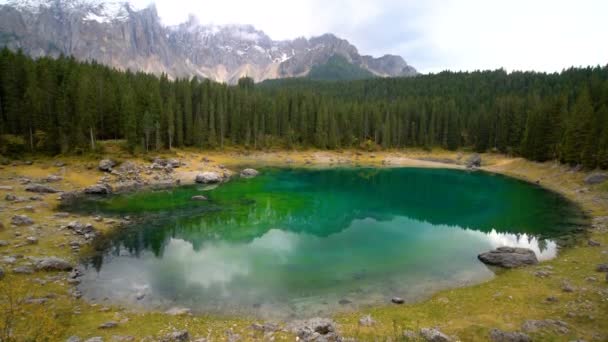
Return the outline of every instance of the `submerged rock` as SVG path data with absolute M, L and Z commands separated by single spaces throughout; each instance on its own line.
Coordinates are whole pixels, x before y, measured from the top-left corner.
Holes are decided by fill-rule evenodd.
M 209 184 L 214 184 L 219 183 L 223 180 L 219 173 L 215 172 L 204 172 L 202 173 L 197 175 L 195 179 L 196 183 Z
M 182 316 L 191 315 L 192 313 L 191 309 L 187 308 L 173 307 L 175 308 L 171 308 L 165 312 L 166 314 L 174 316 Z
M 507 332 L 497 329 L 491 329 L 489 337 L 490 337 L 490 341 L 495 342 L 528 342 L 532 339 L 527 335 L 523 333 L 519 332 Z
M 30 184 L 25 187 L 25 190 L 29 192 L 40 193 L 56 193 L 60 192 L 60 191 L 48 186 L 40 184 Z
M 204 201 L 208 200 L 207 197 L 206 197 L 202 195 L 196 195 L 191 197 L 191 200 L 196 201 Z
M 451 341 L 451 338 L 440 331 L 439 329 L 435 328 L 423 328 L 420 330 L 420 334 L 425 341 L 434 342 L 447 342 Z
M 504 247 L 500 247 L 492 251 L 484 253 L 478 255 L 478 259 L 484 263 L 489 265 L 507 268 L 513 268 L 537 264 L 538 260 L 533 250 L 524 248 Z
M 391 300 L 392 303 L 397 304 L 404 304 L 404 302 L 405 302 L 403 298 L 399 297 L 393 297 Z
M 257 170 L 250 168 L 246 168 L 248 169 L 245 169 L 240 172 L 240 176 L 244 178 L 251 178 L 255 177 L 260 174 L 259 173 Z

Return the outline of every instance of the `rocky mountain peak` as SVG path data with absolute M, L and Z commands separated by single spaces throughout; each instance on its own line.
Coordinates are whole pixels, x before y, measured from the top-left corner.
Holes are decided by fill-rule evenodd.
M 325 63 L 334 55 L 343 57 L 347 62 L 364 69 L 378 76 L 409 76 L 417 74 L 401 57 L 389 55 L 378 58 L 360 55 L 356 47 L 346 40 L 329 33 L 308 39 L 300 38 L 289 41 L 275 41 L 263 32 L 250 25 L 203 25 L 193 14 L 184 23 L 173 26 L 163 26 L 154 5 L 141 9 L 133 8 L 129 3 L 122 1 L 84 0 L 0 0 L 0 44 L 13 49 L 21 49 L 35 57 L 44 55 L 57 56 L 61 54 L 72 55 L 81 60 L 95 60 L 117 68 L 138 70 L 160 74 L 165 73 L 173 77 L 186 77 L 199 76 L 233 84 L 241 77 L 246 75 L 260 81 L 271 78 L 305 76 L 313 66 Z

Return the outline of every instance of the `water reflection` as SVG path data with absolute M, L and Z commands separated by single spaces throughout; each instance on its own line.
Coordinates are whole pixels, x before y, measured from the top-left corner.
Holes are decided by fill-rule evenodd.
M 87 272 L 81 285 L 86 297 L 92 300 L 108 298 L 115 302 L 130 302 L 147 307 L 158 308 L 181 305 L 205 312 L 243 314 L 255 314 L 271 317 L 304 316 L 344 309 L 339 300 L 348 299 L 348 308 L 383 303 L 391 296 L 398 295 L 410 300 L 417 300 L 440 289 L 480 282 L 493 276 L 492 272 L 475 258 L 477 253 L 501 246 L 518 246 L 532 249 L 542 261 L 556 256 L 557 246 L 553 241 L 539 240 L 526 234 L 500 233 L 496 231 L 485 232 L 454 226 L 438 225 L 399 216 L 387 221 L 380 221 L 370 218 L 355 220 L 345 229 L 332 235 L 320 237 L 309 233 L 271 229 L 261 236 L 248 241 L 207 240 L 197 247 L 183 238 L 171 237 L 165 245 L 162 258 L 149 251 L 131 254 L 123 244 L 110 255 L 99 272 Z

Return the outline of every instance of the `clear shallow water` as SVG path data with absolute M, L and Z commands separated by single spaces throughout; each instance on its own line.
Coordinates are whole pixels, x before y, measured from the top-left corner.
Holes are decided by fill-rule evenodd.
M 252 179 L 237 179 L 216 188 L 187 186 L 167 191 L 145 192 L 77 202 L 69 210 L 102 213 L 108 215 L 130 215 L 138 218 L 137 224 L 104 242 L 102 252 L 86 261 L 87 271 L 80 286 L 85 298 L 161 309 L 176 306 L 185 306 L 197 311 L 224 314 L 251 314 L 266 317 L 282 318 L 323 314 L 370 305 L 387 303 L 394 295 L 413 301 L 445 288 L 477 283 L 492 278 L 493 272 L 476 259 L 478 253 L 503 245 L 528 247 L 535 250 L 540 259 L 551 259 L 558 251 L 556 239 L 570 234 L 585 221 L 579 210 L 561 197 L 531 184 L 487 173 L 413 168 L 377 169 L 264 169 L 259 177 Z M 208 196 L 208 202 L 193 202 L 190 197 L 201 194 Z

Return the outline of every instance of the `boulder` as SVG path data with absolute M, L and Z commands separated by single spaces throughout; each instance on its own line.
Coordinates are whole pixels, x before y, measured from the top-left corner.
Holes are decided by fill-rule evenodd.
M 196 195 L 191 197 L 191 200 L 196 201 L 206 201 L 207 199 L 208 198 L 202 195 Z
M 530 342 L 531 338 L 527 335 L 523 333 L 519 332 L 507 332 L 497 329 L 491 329 L 489 337 L 490 337 L 490 341 L 495 342 Z
M 40 271 L 69 271 L 73 269 L 73 265 L 69 262 L 63 259 L 55 257 L 49 257 L 39 260 L 36 264 L 36 269 Z
M 25 215 L 16 215 L 11 218 L 11 224 L 18 226 L 26 226 L 34 224 L 34 222 L 32 219 Z
M 53 175 L 49 175 L 43 180 L 46 181 L 48 183 L 58 182 L 62 180 L 63 178 L 61 176 Z
M 114 328 L 118 326 L 118 323 L 117 323 L 113 321 L 108 321 L 98 326 L 99 329 L 107 329 Z
M 179 160 L 175 159 L 168 159 L 166 165 L 172 168 L 179 168 L 182 164 Z
M 589 175 L 584 180 L 586 184 L 591 185 L 599 184 L 605 182 L 608 178 L 608 174 L 606 173 L 600 173 L 596 172 Z
M 330 319 L 316 317 L 306 320 L 301 320 L 290 323 L 289 330 L 295 334 L 300 339 L 304 341 L 333 340 L 337 340 L 338 338 L 336 326 L 335 322 Z
M 184 330 L 180 331 L 175 331 L 168 334 L 164 336 L 161 340 L 163 342 L 183 342 L 188 341 L 190 340 L 190 336 L 188 331 Z
M 107 195 L 112 193 L 112 189 L 110 185 L 106 184 L 96 184 L 85 188 L 84 192 L 87 194 L 100 195 Z
M 430 342 L 447 342 L 451 341 L 451 338 L 446 335 L 436 328 L 422 328 L 420 331 L 420 335 L 422 336 L 423 340 Z
M 488 265 L 497 266 L 507 268 L 513 268 L 537 264 L 538 260 L 533 250 L 524 248 L 504 247 L 500 247 L 492 251 L 484 253 L 478 255 L 478 259 L 482 262 Z
M 240 172 L 240 176 L 244 178 L 251 178 L 255 177 L 260 173 L 256 170 L 251 168 L 246 168 L 248 169 L 245 169 Z
M 529 320 L 525 321 L 522 325 L 522 330 L 526 332 L 533 333 L 544 330 L 550 330 L 557 333 L 563 334 L 567 334 L 569 331 L 568 324 L 562 321 L 550 319 L 544 320 Z
M 596 271 L 599 272 L 608 272 L 608 264 L 599 264 L 598 266 L 597 264 Z
M 403 298 L 397 297 L 393 297 L 391 300 L 392 303 L 397 304 L 404 304 L 404 302 L 405 302 Z
M 39 184 L 30 184 L 25 187 L 25 190 L 29 192 L 40 193 L 56 193 L 60 192 L 60 191 L 48 186 Z
M 112 160 L 110 159 L 104 159 L 99 162 L 98 167 L 99 170 L 105 172 L 111 172 L 113 167 L 117 164 Z
M 471 168 L 480 167 L 482 162 L 481 157 L 479 154 L 475 153 L 468 158 L 466 162 L 466 166 L 467 168 Z
M 223 180 L 219 173 L 215 172 L 204 172 L 202 173 L 197 175 L 195 179 L 196 183 L 209 184 L 214 184 L 219 183 Z

